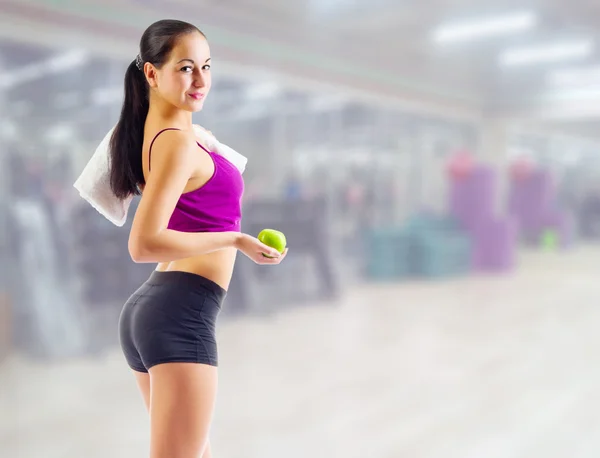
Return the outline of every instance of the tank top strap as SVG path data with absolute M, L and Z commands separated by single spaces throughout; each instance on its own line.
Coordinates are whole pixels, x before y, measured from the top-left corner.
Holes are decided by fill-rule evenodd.
M 180 130 L 182 129 L 174 128 L 165 128 L 158 132 L 154 137 L 150 145 L 149 150 L 148 166 L 150 172 L 151 166 L 151 154 L 153 145 L 158 136 L 162 133 L 169 130 Z
M 211 152 L 203 146 L 200 142 L 196 142 L 199 147 L 203 149 L 203 150 L 209 154 L 211 154 Z

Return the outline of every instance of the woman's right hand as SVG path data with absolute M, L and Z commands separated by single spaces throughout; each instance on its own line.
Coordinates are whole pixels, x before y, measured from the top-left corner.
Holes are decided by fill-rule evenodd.
M 241 233 L 235 247 L 245 255 L 256 263 L 262 265 L 266 264 L 268 265 L 279 264 L 285 257 L 287 253 L 287 249 L 282 253 L 261 242 L 256 238 L 250 235 Z

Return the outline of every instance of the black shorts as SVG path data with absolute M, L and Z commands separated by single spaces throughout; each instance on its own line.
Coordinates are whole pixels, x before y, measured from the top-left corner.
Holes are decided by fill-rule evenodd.
M 119 340 L 128 365 L 135 371 L 146 372 L 154 365 L 170 362 L 185 362 L 200 363 L 215 366 L 219 365 L 215 331 L 217 318 L 227 292 L 215 282 L 198 275 L 185 272 L 162 272 L 154 271 L 149 278 L 126 302 L 121 313 L 119 323 Z

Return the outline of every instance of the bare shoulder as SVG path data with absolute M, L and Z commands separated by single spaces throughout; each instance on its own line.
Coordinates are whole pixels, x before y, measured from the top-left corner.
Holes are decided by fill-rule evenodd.
M 158 167 L 178 165 L 188 165 L 194 161 L 196 145 L 193 131 L 173 130 L 163 131 L 158 137 L 156 137 L 152 146 L 151 157 L 151 166 L 152 170 Z
M 153 142 L 150 160 L 150 171 L 143 190 L 142 198 L 138 207 L 134 221 L 135 234 L 142 234 L 148 232 L 156 232 L 162 227 L 166 227 L 178 200 L 197 167 L 197 157 L 193 135 L 186 131 L 169 130 L 161 133 Z

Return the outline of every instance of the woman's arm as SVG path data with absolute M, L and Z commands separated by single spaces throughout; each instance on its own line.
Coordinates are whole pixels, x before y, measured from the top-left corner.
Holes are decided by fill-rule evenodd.
M 197 146 L 187 133 L 180 131 L 166 131 L 155 140 L 151 160 L 151 170 L 138 208 L 134 218 L 128 244 L 129 252 L 135 263 L 167 262 L 208 253 L 230 247 L 237 247 L 243 235 L 237 232 L 203 233 L 185 233 L 167 229 L 168 223 L 177 202 L 194 170 Z

